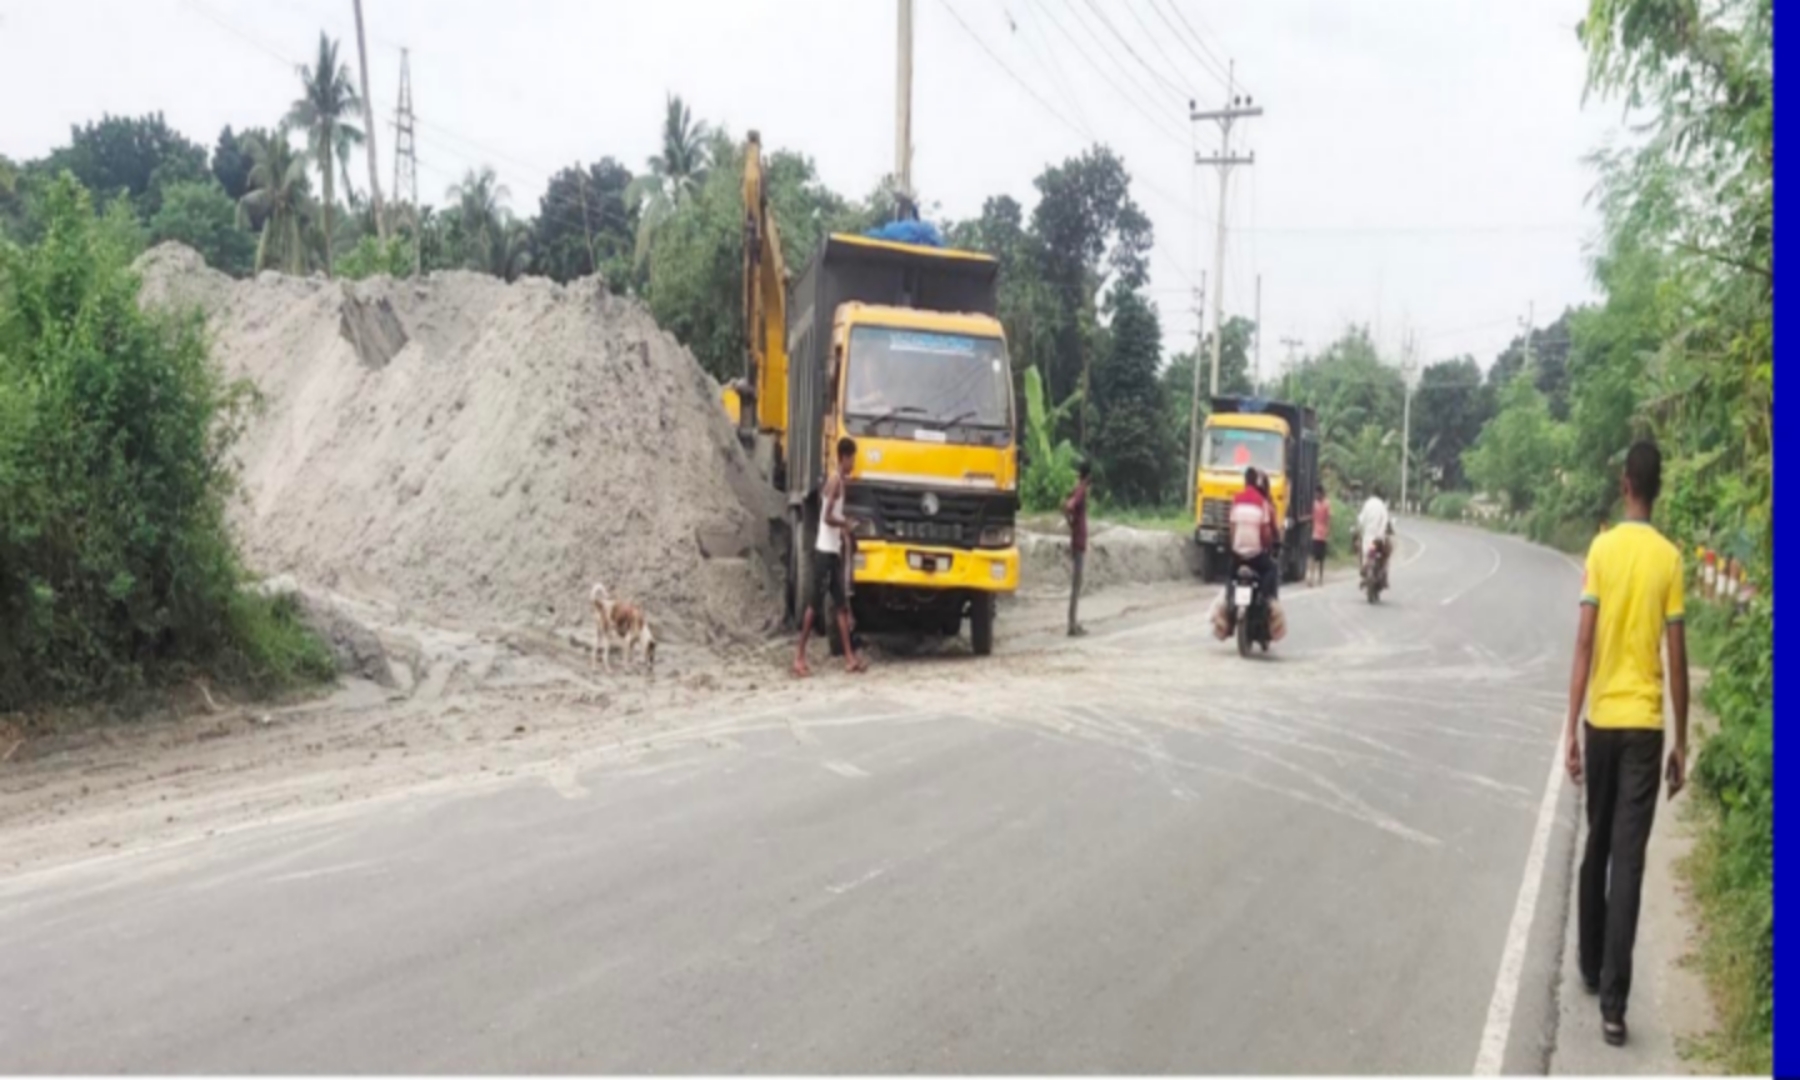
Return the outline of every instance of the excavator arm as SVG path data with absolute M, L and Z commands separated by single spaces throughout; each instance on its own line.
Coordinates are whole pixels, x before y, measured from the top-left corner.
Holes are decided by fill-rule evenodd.
M 746 146 L 743 169 L 744 233 L 743 237 L 742 298 L 746 351 L 745 376 L 725 390 L 726 405 L 746 439 L 760 432 L 784 442 L 788 427 L 787 274 L 776 221 L 766 191 L 759 133 L 751 131 Z

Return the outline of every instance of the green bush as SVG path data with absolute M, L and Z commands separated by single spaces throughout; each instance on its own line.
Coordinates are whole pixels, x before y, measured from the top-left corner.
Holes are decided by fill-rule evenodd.
M 340 279 L 360 280 L 379 275 L 400 278 L 410 276 L 415 268 L 415 258 L 410 240 L 402 236 L 393 236 L 385 242 L 375 236 L 364 234 L 350 252 L 338 260 L 335 270 Z
M 1720 937 L 1719 946 L 1707 951 L 1728 959 L 1735 970 L 1728 981 L 1749 986 L 1742 1009 L 1726 1008 L 1725 1023 L 1736 1028 L 1731 1042 L 1767 1045 L 1773 1030 L 1773 677 L 1773 600 L 1764 598 L 1734 620 L 1721 642 L 1703 700 L 1718 720 L 1718 731 L 1706 740 L 1693 770 L 1697 783 L 1718 809 L 1718 827 L 1708 841 L 1717 845 L 1695 884 L 1711 914 L 1709 932 Z
M 1430 516 L 1441 520 L 1458 521 L 1463 519 L 1471 504 L 1472 496 L 1464 492 L 1444 492 L 1432 499 L 1427 510 Z
M 227 532 L 224 509 L 232 481 L 227 459 L 249 393 L 221 382 L 208 361 L 201 317 L 148 314 L 138 307 L 139 281 L 130 268 L 136 238 L 95 215 L 90 196 L 66 174 L 46 191 L 46 233 L 32 248 L 0 244 L 0 712 L 34 703 L 110 695 L 204 671 L 249 685 L 274 686 L 327 673 L 330 664 L 288 608 L 243 592 L 241 568 Z

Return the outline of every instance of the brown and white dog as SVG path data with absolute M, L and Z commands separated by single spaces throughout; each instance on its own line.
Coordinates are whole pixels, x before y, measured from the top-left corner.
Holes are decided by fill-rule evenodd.
M 638 647 L 642 645 L 647 666 L 654 668 L 656 642 L 649 621 L 642 608 L 626 602 L 612 600 L 604 584 L 596 583 L 591 590 L 590 597 L 594 612 L 596 637 L 592 661 L 594 665 L 603 664 L 607 671 L 611 671 L 610 656 L 614 643 L 624 646 L 627 665 L 634 661 Z

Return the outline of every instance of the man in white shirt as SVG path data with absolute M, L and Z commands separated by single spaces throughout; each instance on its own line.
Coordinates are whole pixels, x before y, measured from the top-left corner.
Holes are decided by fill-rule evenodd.
M 1359 512 L 1357 532 L 1358 538 L 1359 567 L 1366 567 L 1368 554 L 1372 545 L 1379 543 L 1387 547 L 1393 534 L 1391 516 L 1378 488 L 1374 488 Z

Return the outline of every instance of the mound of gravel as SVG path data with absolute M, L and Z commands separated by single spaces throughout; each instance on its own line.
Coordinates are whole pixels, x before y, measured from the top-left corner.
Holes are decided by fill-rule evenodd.
M 208 316 L 213 358 L 229 377 L 249 379 L 264 403 L 238 446 L 245 495 L 233 515 L 247 557 L 254 568 L 476 624 L 569 624 L 587 619 L 587 592 L 594 581 L 647 605 L 662 637 L 715 643 L 758 632 L 780 611 L 779 595 L 768 567 L 767 523 L 780 506 L 737 443 L 719 402 L 719 387 L 637 302 L 608 295 L 594 279 L 563 285 L 531 277 L 511 285 L 471 272 L 437 273 L 422 281 L 337 282 L 269 274 L 239 282 L 211 270 L 190 249 L 165 243 L 142 256 L 143 303 L 168 308 L 200 307 Z

